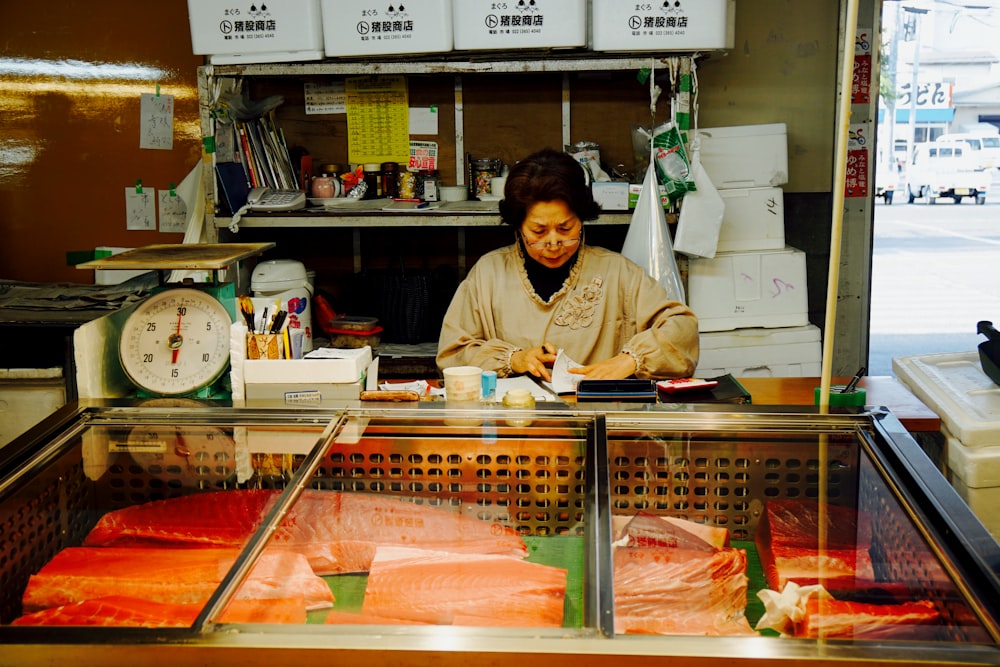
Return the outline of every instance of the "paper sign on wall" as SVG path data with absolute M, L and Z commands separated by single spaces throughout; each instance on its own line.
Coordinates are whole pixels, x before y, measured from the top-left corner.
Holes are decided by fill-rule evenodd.
M 149 149 L 171 150 L 173 145 L 173 127 L 174 99 L 172 95 L 149 94 L 142 94 L 140 106 L 140 149 Z
M 158 192 L 159 208 L 159 224 L 161 232 L 175 232 L 184 233 L 186 230 L 187 216 L 186 205 L 183 199 L 174 192 L 170 190 L 162 190 Z
M 405 76 L 388 76 L 351 77 L 346 80 L 346 100 L 347 106 L 349 162 L 357 164 L 393 161 L 406 165 L 409 160 L 409 118 L 407 86 Z
M 156 190 L 137 187 L 125 187 L 126 220 L 126 230 L 156 230 Z

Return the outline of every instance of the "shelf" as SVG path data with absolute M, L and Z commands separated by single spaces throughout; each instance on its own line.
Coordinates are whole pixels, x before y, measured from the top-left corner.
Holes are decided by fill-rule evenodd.
M 686 52 L 668 53 L 656 53 L 602 54 L 589 51 L 573 52 L 543 50 L 514 53 L 508 52 L 456 52 L 417 58 L 343 59 L 293 63 L 206 65 L 205 70 L 209 76 L 287 76 L 375 74 L 429 74 L 567 72 L 629 70 L 637 70 L 648 67 L 655 60 L 657 68 L 664 66 L 672 59 L 698 58 L 708 54 Z
M 502 225 L 497 213 L 472 212 L 458 213 L 440 212 L 410 213 L 380 212 L 350 213 L 340 212 L 317 213 L 306 212 L 258 213 L 243 216 L 238 223 L 239 227 L 255 228 L 339 228 L 388 227 L 495 227 Z M 588 225 L 629 225 L 633 213 L 608 213 Z M 221 228 L 228 227 L 231 219 L 224 216 L 215 216 L 215 226 Z

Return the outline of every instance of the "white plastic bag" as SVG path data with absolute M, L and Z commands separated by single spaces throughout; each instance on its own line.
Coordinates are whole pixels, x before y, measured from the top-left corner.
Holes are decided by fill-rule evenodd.
M 681 282 L 660 196 L 653 162 L 650 162 L 622 250 L 623 255 L 645 269 L 658 282 L 665 288 L 669 298 L 686 304 L 685 294 Z
M 688 256 L 714 258 L 717 250 L 720 230 L 725 208 L 725 204 L 700 162 L 699 150 L 695 149 L 691 166 L 691 172 L 696 189 L 686 193 L 681 201 L 679 218 L 674 240 L 675 250 Z

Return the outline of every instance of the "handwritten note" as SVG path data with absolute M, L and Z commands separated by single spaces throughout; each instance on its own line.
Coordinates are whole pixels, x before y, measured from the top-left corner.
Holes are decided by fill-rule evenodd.
M 184 233 L 186 230 L 187 216 L 186 205 L 183 199 L 174 192 L 173 193 L 169 190 L 162 190 L 158 192 L 159 208 L 159 223 L 161 232 L 177 232 Z
M 142 94 L 140 106 L 140 149 L 149 149 L 171 150 L 173 146 L 173 127 L 174 99 L 172 95 L 148 94 Z
M 328 84 L 320 84 L 308 82 L 304 84 L 305 104 L 305 113 L 309 115 L 332 114 L 341 114 L 346 113 L 346 105 L 345 86 L 343 82 L 336 82 Z
M 357 164 L 393 161 L 407 165 L 410 157 L 408 95 L 405 76 L 371 76 L 367 77 L 351 77 L 345 80 L 348 128 L 348 144 L 349 162 Z
M 126 225 L 126 230 L 156 230 L 156 190 L 145 188 L 141 189 L 134 187 L 125 187 Z

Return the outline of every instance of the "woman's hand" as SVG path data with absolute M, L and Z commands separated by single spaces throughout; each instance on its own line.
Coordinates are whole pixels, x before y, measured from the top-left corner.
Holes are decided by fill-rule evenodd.
M 529 373 L 546 381 L 551 381 L 550 367 L 555 362 L 557 349 L 550 343 L 543 343 L 543 345 L 526 350 L 520 350 L 513 353 L 510 359 L 510 366 L 512 371 L 517 374 Z
M 636 360 L 629 354 L 622 353 L 612 358 L 592 364 L 575 368 L 570 368 L 568 372 L 574 374 L 583 374 L 587 380 L 600 379 L 624 379 L 632 376 L 637 370 Z

